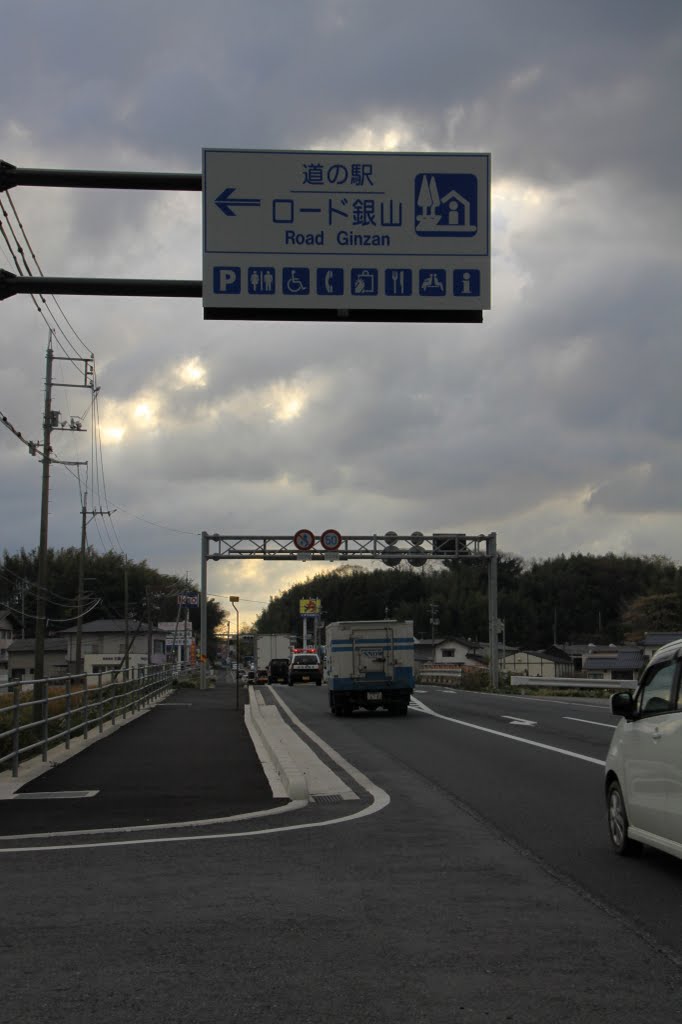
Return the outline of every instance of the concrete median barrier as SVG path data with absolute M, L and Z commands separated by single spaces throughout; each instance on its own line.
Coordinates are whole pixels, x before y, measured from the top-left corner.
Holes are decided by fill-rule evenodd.
M 249 686 L 249 702 L 248 709 L 251 723 L 268 753 L 290 799 L 309 801 L 310 795 L 306 776 L 296 763 L 291 753 L 291 748 L 296 737 L 292 729 L 284 720 L 278 708 L 271 705 L 266 704 L 261 693 L 253 687 Z

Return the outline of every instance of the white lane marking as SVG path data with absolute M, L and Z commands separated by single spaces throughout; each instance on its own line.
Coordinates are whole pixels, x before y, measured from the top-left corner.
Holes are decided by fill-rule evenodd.
M 72 844 L 66 843 L 60 844 L 0 848 L 0 854 L 109 848 L 114 847 L 231 839 L 253 837 L 324 827 L 354 821 L 381 811 L 390 803 L 390 795 L 343 758 L 297 718 L 281 698 L 273 694 L 293 721 L 322 749 L 363 788 L 369 793 L 373 801 L 368 806 L 348 815 L 319 822 L 310 822 L 243 832 L 221 832 L 207 835 L 191 836 L 157 836 L 141 839 L 130 839 Z M 0 837 L 0 842 L 22 839 L 53 838 L 70 836 L 155 831 L 232 823 L 238 821 L 301 809 L 309 805 L 304 801 L 293 801 L 284 807 L 231 817 L 146 826 L 134 826 L 118 828 L 83 830 L 78 832 L 44 833 Z
M 66 799 L 89 798 L 96 796 L 100 791 L 96 789 L 93 790 L 55 791 L 48 791 L 21 793 L 15 793 L 12 798 L 13 800 L 30 799 L 40 800 L 47 799 Z
M 565 720 L 580 722 L 593 725 L 612 729 L 616 729 L 616 724 L 610 723 L 606 723 L 593 721 L 580 718 L 567 716 L 563 716 Z
M 605 762 L 595 758 L 580 754 L 576 752 L 535 741 L 518 736 L 447 716 L 434 711 L 418 701 L 422 710 L 440 719 L 468 728 L 515 742 L 521 743 L 580 760 L 604 766 Z
M 508 715 L 504 715 L 500 717 L 510 720 L 510 725 L 520 725 L 528 727 L 533 727 L 537 725 L 537 721 L 528 720 Z

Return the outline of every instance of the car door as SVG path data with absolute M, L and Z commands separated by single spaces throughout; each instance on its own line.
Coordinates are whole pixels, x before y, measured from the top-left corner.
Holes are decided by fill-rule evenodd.
M 670 789 L 675 740 L 671 726 L 674 708 L 672 703 L 678 663 L 671 661 L 652 665 L 642 681 L 636 695 L 637 718 L 625 724 L 623 750 L 625 769 L 626 792 L 625 797 L 631 826 L 658 836 L 666 836 L 670 831 L 669 810 Z M 680 732 L 676 737 L 679 744 Z
M 677 693 L 674 709 L 666 716 L 667 720 L 665 729 L 664 744 L 661 751 L 664 761 L 664 769 L 669 780 L 668 797 L 668 805 L 669 837 L 675 842 L 682 845 L 682 667 L 678 668 Z

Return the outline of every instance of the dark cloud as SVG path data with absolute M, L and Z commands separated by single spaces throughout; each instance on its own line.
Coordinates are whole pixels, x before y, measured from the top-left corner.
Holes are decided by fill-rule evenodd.
M 103 439 L 103 473 L 91 435 L 58 438 L 61 457 L 91 463 L 86 486 L 94 501 L 116 507 L 114 544 L 169 571 L 197 571 L 200 531 L 272 532 L 333 526 L 347 532 L 423 529 L 497 530 L 502 548 L 540 557 L 562 550 L 633 550 L 682 556 L 680 536 L 679 269 L 679 4 L 629 0 L 549 5 L 540 0 L 406 3 L 351 0 L 245 3 L 122 2 L 106 9 L 77 0 L 57 5 L 18 4 L 4 21 L 0 49 L 7 101 L 0 117 L 0 156 L 20 165 L 200 171 L 201 147 L 288 148 L 398 145 L 400 149 L 485 150 L 493 156 L 493 307 L 482 326 L 203 322 L 200 304 L 189 300 L 64 297 L 60 301 L 81 340 L 64 330 L 78 354 L 96 353 L 102 425 L 126 428 L 120 444 Z M 45 272 L 63 275 L 199 278 L 202 248 L 200 195 L 18 188 L 12 195 Z M 1 410 L 27 437 L 40 437 L 47 326 L 25 296 L 0 302 Z M 40 467 L 7 431 L 0 435 L 5 545 L 11 550 L 37 544 Z M 78 544 L 82 494 L 71 472 L 55 467 L 50 522 L 53 544 Z M 55 389 L 55 400 L 66 417 L 87 410 L 87 394 Z M 105 548 L 112 540 L 99 520 L 92 541 Z M 0 265 L 11 266 L 7 243 L 0 237 Z M 58 381 L 67 382 L 73 366 L 60 362 Z M 273 590 L 273 574 L 249 577 Z M 58 354 L 75 351 L 60 335 Z M 152 418 L 135 413 L 146 400 Z

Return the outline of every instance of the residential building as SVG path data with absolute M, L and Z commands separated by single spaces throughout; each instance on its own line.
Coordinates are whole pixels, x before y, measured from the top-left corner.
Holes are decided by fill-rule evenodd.
M 0 677 L 5 675 L 8 670 L 8 650 L 9 646 L 16 636 L 15 623 L 13 614 L 9 609 L 0 610 Z
M 35 639 L 18 639 L 11 642 L 8 649 L 8 681 L 32 680 L 34 676 L 35 656 Z M 44 665 L 43 678 L 54 678 L 68 675 L 69 669 L 67 661 L 67 640 L 61 636 L 56 638 L 46 638 L 44 642 Z
M 648 659 L 640 647 L 619 647 L 615 645 L 604 647 L 592 646 L 583 663 L 583 674 L 586 678 L 616 681 L 630 681 L 637 680 L 641 671 Z
M 127 626 L 124 620 L 101 619 L 83 623 L 81 634 L 81 655 L 84 670 L 88 675 L 122 667 L 128 649 L 128 667 L 134 670 L 148 665 L 149 646 L 151 642 L 151 665 L 161 665 L 166 662 L 165 643 L 166 633 L 157 627 L 153 627 L 150 635 L 146 623 L 129 620 Z M 71 671 L 76 671 L 76 626 L 62 632 L 68 643 L 67 658 Z
M 647 660 L 661 647 L 682 638 L 682 631 L 677 632 L 654 632 L 646 633 L 641 643 L 642 648 Z
M 543 651 L 521 650 L 508 650 L 504 657 L 500 657 L 500 670 L 511 675 L 525 675 L 529 677 L 554 678 L 565 678 L 574 676 L 574 668 L 572 658 L 560 648 L 552 647 Z

